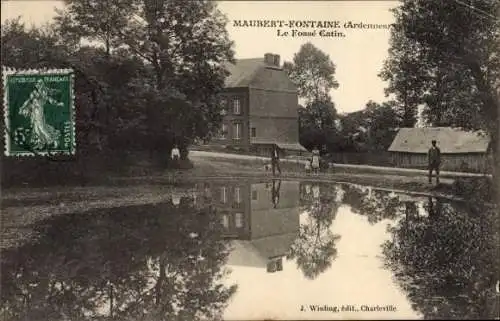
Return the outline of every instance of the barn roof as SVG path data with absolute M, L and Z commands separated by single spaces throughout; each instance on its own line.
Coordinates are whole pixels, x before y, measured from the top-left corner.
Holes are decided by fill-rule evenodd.
M 491 139 L 485 134 L 481 132 L 464 131 L 459 129 L 448 127 L 431 127 L 429 128 L 401 128 L 397 134 L 388 150 L 392 152 L 423 153 L 427 153 L 431 145 L 431 141 L 435 139 L 442 153 L 486 153 Z

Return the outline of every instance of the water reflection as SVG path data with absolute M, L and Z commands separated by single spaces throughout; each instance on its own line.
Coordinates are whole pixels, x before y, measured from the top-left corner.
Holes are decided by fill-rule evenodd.
M 229 265 L 259 267 L 270 273 L 282 271 L 283 267 L 283 260 L 297 236 L 299 229 L 299 210 L 298 206 L 299 194 L 299 182 L 275 180 L 261 183 L 240 182 L 231 184 L 225 182 L 213 182 L 203 184 L 203 203 L 197 203 L 201 206 L 207 206 L 207 202 L 218 210 L 223 227 L 222 236 L 233 241 L 231 243 L 234 248 L 229 257 Z
M 350 205 L 354 213 L 358 213 L 367 217 L 369 222 L 373 224 L 385 219 L 393 220 L 394 224 L 389 228 L 390 238 L 383 246 L 387 265 L 395 274 L 396 278 L 412 303 L 414 309 L 422 314 L 425 319 L 448 318 L 475 319 L 499 317 L 499 301 L 494 292 L 495 284 L 498 279 L 500 262 L 498 254 L 500 241 L 498 237 L 498 215 L 496 209 L 480 204 L 448 201 L 433 197 L 418 197 L 381 191 L 375 191 L 367 187 L 357 186 L 350 186 L 345 189 L 344 202 Z
M 402 204 L 397 195 L 386 191 L 376 190 L 370 187 L 355 185 L 347 185 L 345 188 L 345 193 L 343 202 L 351 207 L 354 213 L 366 216 L 371 224 L 375 224 L 385 219 L 393 220 L 402 212 Z
M 108 320 L 194 320 L 202 317 L 213 319 L 220 315 L 228 298 L 235 292 L 235 287 L 222 285 L 229 248 L 219 237 L 221 228 L 215 211 L 200 211 L 195 209 L 189 198 L 182 197 L 178 200 L 174 199 L 175 208 L 171 203 L 95 211 L 85 215 L 64 215 L 43 222 L 38 229 L 40 237 L 36 242 L 2 253 L 2 271 L 1 316 L 6 320 L 87 320 L 104 317 Z
M 336 255 L 335 243 L 340 237 L 333 234 L 330 228 L 335 218 L 339 203 L 341 190 L 340 186 L 333 188 L 325 184 L 303 183 L 275 179 L 271 181 L 259 183 L 241 182 L 229 184 L 225 182 L 214 182 L 198 185 L 198 191 L 205 196 L 203 206 L 209 204 L 217 208 L 224 228 L 223 237 L 233 239 L 234 248 L 229 257 L 229 265 L 265 268 L 268 273 L 283 271 L 283 259 L 294 261 L 307 278 L 314 279 L 331 265 Z M 304 213 L 301 223 L 300 215 Z
M 468 205 L 431 197 L 417 197 L 360 186 L 278 180 L 253 183 L 244 181 L 203 183 L 173 193 L 169 203 L 93 211 L 87 214 L 58 216 L 38 224 L 39 240 L 2 253 L 1 318 L 12 320 L 169 320 L 276 318 L 281 319 L 467 318 L 492 317 L 498 315 L 498 303 L 495 298 L 494 288 L 499 272 L 497 217 L 493 209 L 478 205 Z M 378 305 L 391 304 L 397 306 L 397 312 L 364 313 L 360 311 L 342 313 L 298 311 L 302 304 L 323 305 Z
M 302 194 L 301 199 L 306 208 L 305 218 L 300 226 L 299 234 L 291 246 L 289 254 L 287 258 L 291 260 L 295 259 L 299 268 L 301 269 L 305 277 L 309 279 L 314 279 L 321 273 L 330 267 L 337 254 L 335 244 L 341 237 L 332 233 L 331 226 L 336 217 L 343 191 L 340 186 L 329 186 L 325 184 L 316 184 L 304 183 L 301 187 Z
M 391 230 L 392 238 L 383 246 L 387 259 L 387 263 L 394 271 L 398 280 L 407 293 L 416 310 L 420 311 L 427 319 L 457 318 L 464 319 L 492 319 L 499 316 L 498 299 L 495 295 L 494 288 L 499 275 L 498 246 L 497 214 L 491 209 L 485 207 L 443 202 L 439 199 L 429 198 L 425 205 L 428 212 L 426 216 L 404 216 Z

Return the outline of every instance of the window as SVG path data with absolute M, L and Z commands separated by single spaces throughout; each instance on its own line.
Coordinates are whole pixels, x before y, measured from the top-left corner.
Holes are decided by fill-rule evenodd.
M 240 202 L 241 204 L 241 189 L 238 187 L 236 187 L 234 191 L 235 202 L 239 204 Z
M 252 200 L 257 200 L 257 190 L 253 190 L 255 191 L 252 191 Z
M 229 222 L 228 215 L 223 215 L 222 218 L 222 224 L 224 228 L 228 228 L 229 226 Z
M 242 128 L 242 124 L 240 123 L 234 123 L 234 127 L 233 138 L 238 140 L 241 139 Z
M 220 199 L 222 203 L 226 203 L 227 201 L 227 191 L 226 187 L 221 187 L 221 190 Z
M 220 101 L 221 111 L 221 115 L 226 115 L 227 113 L 227 100 L 226 98 L 222 98 Z
M 237 115 L 241 114 L 241 108 L 240 99 L 238 98 L 234 98 L 233 101 L 233 113 Z
M 222 124 L 220 135 L 220 138 L 223 139 L 227 139 L 227 134 L 228 128 L 226 124 Z
M 235 224 L 236 228 L 242 228 L 243 226 L 243 214 L 241 213 L 236 213 L 235 216 Z
M 256 137 L 256 128 L 254 127 L 252 128 L 251 129 L 251 137 Z

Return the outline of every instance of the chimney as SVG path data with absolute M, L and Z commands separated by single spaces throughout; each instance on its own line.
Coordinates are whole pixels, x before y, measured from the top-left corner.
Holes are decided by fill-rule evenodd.
M 280 55 L 274 55 L 274 65 L 278 67 L 280 67 Z
M 264 60 L 265 64 L 269 66 L 274 67 L 280 68 L 280 57 L 281 56 L 270 53 L 266 53 L 264 56 Z
M 271 53 L 266 53 L 264 56 L 264 60 L 265 64 L 270 65 L 274 65 L 274 55 Z

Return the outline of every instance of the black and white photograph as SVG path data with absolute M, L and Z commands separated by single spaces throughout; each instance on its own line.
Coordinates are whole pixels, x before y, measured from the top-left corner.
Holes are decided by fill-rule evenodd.
M 500 0 L 442 0 L 217 1 L 203 0 L 1 0 L 2 114 L 0 148 L 0 321 L 135 321 L 352 320 L 500 319 Z

